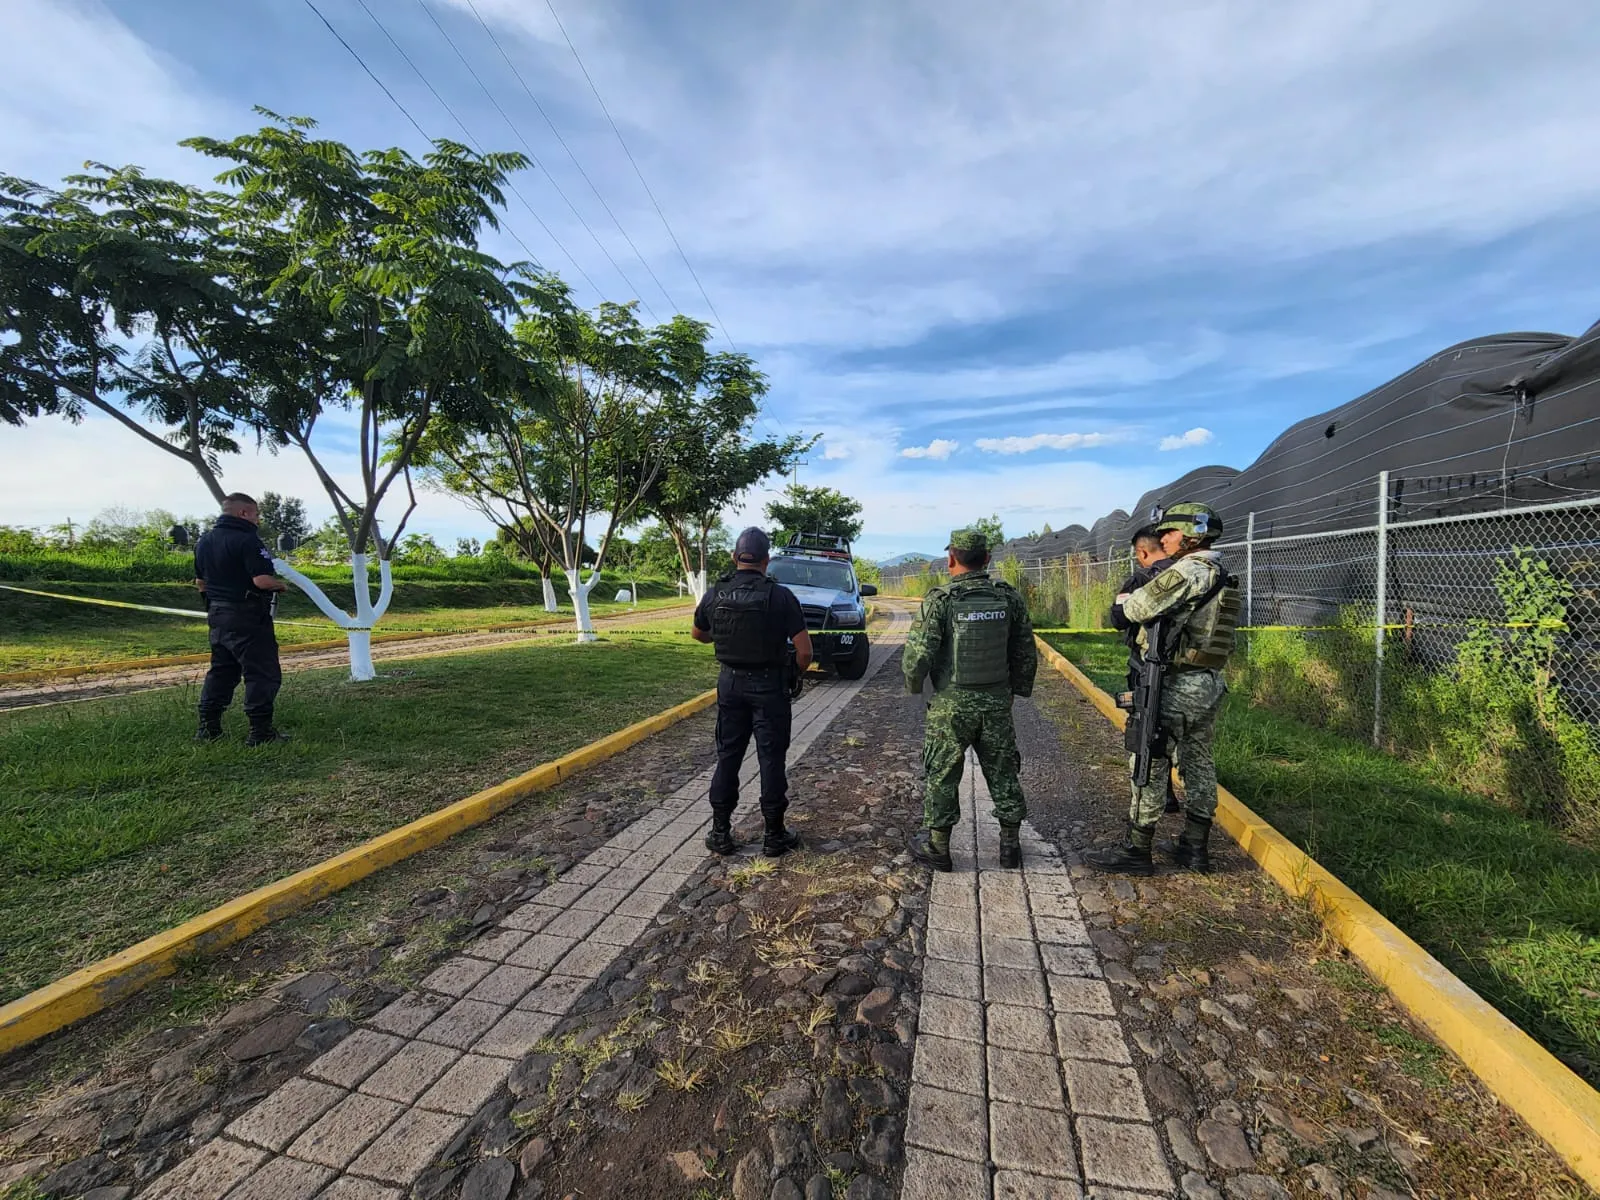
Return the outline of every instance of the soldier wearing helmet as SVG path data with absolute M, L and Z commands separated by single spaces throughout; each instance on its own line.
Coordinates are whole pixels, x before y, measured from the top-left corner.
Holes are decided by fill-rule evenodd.
M 1147 647 L 1153 624 L 1164 617 L 1166 668 L 1163 680 L 1160 724 L 1169 752 L 1154 761 L 1148 785 L 1134 787 L 1125 844 L 1101 847 L 1085 854 L 1085 862 L 1098 870 L 1146 875 L 1153 871 L 1152 847 L 1156 825 L 1163 810 L 1171 753 L 1174 748 L 1185 787 L 1185 826 L 1177 843 L 1163 847 L 1178 865 L 1199 871 L 1209 870 L 1208 840 L 1216 805 L 1217 785 L 1212 747 L 1216 718 L 1227 689 L 1221 673 L 1231 652 L 1240 609 L 1237 580 L 1226 571 L 1220 554 L 1211 548 L 1223 530 L 1219 515 L 1205 504 L 1183 502 L 1164 509 L 1152 524 L 1164 552 L 1176 562 L 1119 602 L 1126 617 L 1141 626 L 1140 644 Z

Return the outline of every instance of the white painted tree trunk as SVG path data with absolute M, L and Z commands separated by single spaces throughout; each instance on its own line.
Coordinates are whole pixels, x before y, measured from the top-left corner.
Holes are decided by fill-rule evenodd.
M 688 574 L 686 578 L 687 587 L 690 595 L 697 604 L 704 595 L 708 588 L 707 573 L 704 569 Z
M 351 554 L 351 561 L 356 613 L 353 617 L 340 610 L 313 581 L 282 559 L 274 559 L 275 570 L 305 593 L 320 610 L 347 633 L 352 681 L 368 681 L 376 677 L 371 654 L 371 630 L 386 612 L 392 599 L 393 585 L 391 566 L 387 559 L 379 559 L 380 587 L 376 604 L 371 600 L 366 554 Z
M 558 611 L 558 600 L 554 583 L 551 575 L 547 572 L 541 576 L 545 612 L 554 613 Z
M 577 641 L 583 643 L 598 640 L 590 616 L 589 595 L 600 580 L 600 572 L 596 571 L 592 572 L 587 582 L 583 582 L 581 569 L 576 571 L 570 570 L 565 571 L 576 614 Z

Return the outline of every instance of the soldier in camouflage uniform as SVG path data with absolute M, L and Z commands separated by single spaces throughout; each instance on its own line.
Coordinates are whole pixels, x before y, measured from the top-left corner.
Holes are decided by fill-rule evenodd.
M 1123 600 L 1122 611 L 1128 619 L 1142 626 L 1141 647 L 1147 644 L 1151 623 L 1165 616 L 1171 665 L 1164 672 L 1161 700 L 1161 728 L 1168 747 L 1175 748 L 1185 788 L 1185 825 L 1178 842 L 1163 847 L 1178 865 L 1199 871 L 1209 870 L 1208 841 L 1217 800 L 1217 783 L 1212 747 L 1216 719 L 1227 689 L 1221 672 L 1231 651 L 1240 608 L 1236 580 L 1225 571 L 1220 554 L 1210 548 L 1223 531 L 1216 512 L 1201 504 L 1187 503 L 1170 506 L 1154 527 L 1166 552 L 1177 561 Z M 1153 871 L 1152 846 L 1156 825 L 1163 811 L 1171 750 L 1153 759 L 1148 785 L 1133 787 L 1127 842 L 1087 852 L 1085 863 L 1102 871 L 1148 875 Z
M 1013 587 L 988 575 L 989 552 L 983 532 L 964 528 L 952 532 L 948 553 L 949 584 L 930 590 L 909 633 L 902 661 L 907 692 L 920 694 L 924 679 L 931 677 L 935 694 L 927 710 L 924 749 L 925 782 L 924 827 L 910 841 L 913 856 L 940 871 L 952 870 L 948 834 L 959 818 L 958 791 L 966 749 L 973 748 L 990 790 L 1000 828 L 1000 866 L 1014 870 L 1021 865 L 1018 829 L 1027 812 L 1018 776 L 1021 761 L 1011 716 L 1012 696 L 1030 696 L 1037 667 L 1037 653 L 1024 600 Z

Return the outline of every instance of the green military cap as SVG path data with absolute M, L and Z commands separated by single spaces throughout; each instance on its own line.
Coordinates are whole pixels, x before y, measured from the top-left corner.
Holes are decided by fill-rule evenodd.
M 952 530 L 947 549 L 974 551 L 988 551 L 986 535 L 980 530 L 969 528 Z

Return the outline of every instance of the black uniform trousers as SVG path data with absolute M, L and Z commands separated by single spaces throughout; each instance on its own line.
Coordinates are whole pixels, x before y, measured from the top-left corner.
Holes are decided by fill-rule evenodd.
M 199 704 L 201 716 L 218 716 L 228 707 L 242 676 L 245 686 L 243 711 L 253 724 L 270 723 L 282 676 L 272 618 L 265 603 L 253 602 L 238 603 L 213 601 L 208 608 L 209 641 L 211 648 L 211 663 L 202 687 Z
M 749 669 L 722 665 L 718 683 L 716 742 L 717 762 L 708 797 L 714 816 L 730 817 L 739 799 L 739 773 L 753 732 L 755 740 L 761 779 L 760 805 L 765 818 L 781 819 L 787 807 L 786 758 L 791 738 L 791 700 L 786 687 L 786 668 L 782 666 Z

